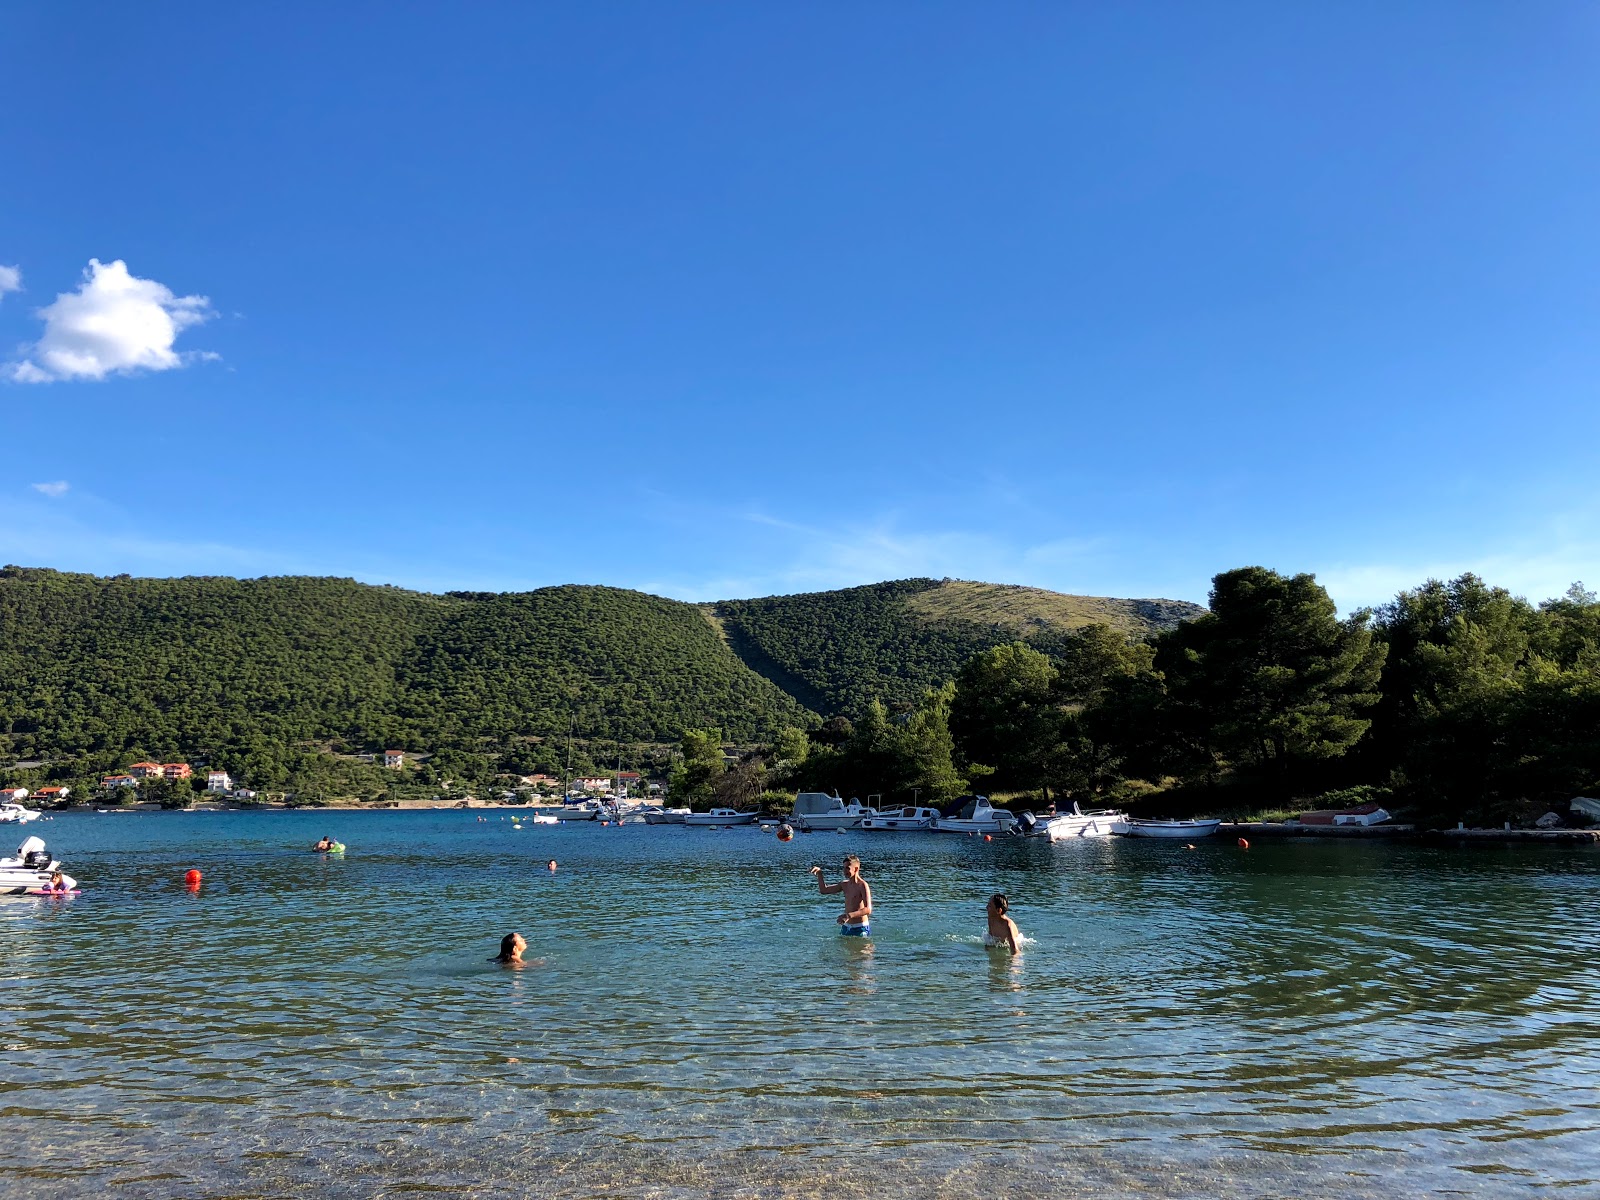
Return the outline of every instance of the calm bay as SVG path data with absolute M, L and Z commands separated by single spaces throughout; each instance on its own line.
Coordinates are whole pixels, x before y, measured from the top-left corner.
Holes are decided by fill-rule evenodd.
M 1008 1195 L 1347 1197 L 1591 1195 L 1600 1190 L 1600 851 L 1284 841 L 1252 847 L 1100 839 L 1064 845 L 934 835 L 816 834 L 783 844 L 762 831 L 580 824 L 515 829 L 507 811 L 330 812 L 65 813 L 32 825 L 86 890 L 69 900 L 0 899 L 1 1194 L 43 1198 L 501 1195 L 650 1197 L 835 1195 L 901 1197 Z M 837 898 L 818 896 L 805 868 L 857 852 L 877 899 L 871 940 L 836 937 Z M 1018 959 L 981 948 L 984 901 L 1004 890 L 1029 943 Z M 486 961 L 514 928 L 544 965 L 511 972 Z M 307 851 L 323 833 L 350 846 L 344 858 Z M 182 887 L 187 868 L 206 875 L 197 895 Z

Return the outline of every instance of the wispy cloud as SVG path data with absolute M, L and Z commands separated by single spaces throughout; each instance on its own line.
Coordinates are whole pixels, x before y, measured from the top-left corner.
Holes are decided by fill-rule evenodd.
M 1033 583 L 1039 586 L 1069 586 L 1071 577 L 1086 579 L 1111 548 L 1101 537 L 1065 538 L 1020 545 L 998 536 L 965 530 L 911 529 L 898 513 L 882 514 L 869 520 L 832 526 L 803 523 L 762 511 L 746 511 L 736 519 L 744 525 L 776 533 L 763 548 L 764 570 L 718 573 L 699 578 L 652 578 L 638 584 L 644 589 L 684 599 L 703 600 L 840 588 L 889 579 L 927 576 Z
M 70 484 L 66 481 L 56 481 L 52 482 L 35 483 L 31 485 L 33 489 L 51 498 L 58 498 L 66 494 L 70 489 Z
M 0 265 L 0 298 L 10 292 L 20 291 L 22 287 L 22 275 L 19 267 Z
M 15 382 L 40 383 L 64 380 L 102 380 L 111 375 L 170 370 L 212 355 L 174 350 L 175 340 L 184 329 L 203 323 L 213 315 L 208 299 L 199 295 L 179 296 L 159 282 L 133 276 L 122 259 L 106 264 L 92 259 L 77 292 L 58 294 L 55 302 L 39 311 L 46 330 L 21 361 L 12 364 L 8 373 Z

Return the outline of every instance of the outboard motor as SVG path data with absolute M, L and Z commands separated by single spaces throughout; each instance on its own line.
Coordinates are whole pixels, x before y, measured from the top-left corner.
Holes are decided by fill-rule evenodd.
M 18 858 L 24 867 L 30 868 L 47 866 L 50 860 L 45 842 L 37 836 L 30 836 L 23 841 L 18 849 Z
M 1031 811 L 1022 811 L 1017 817 L 1019 831 L 1024 835 L 1031 834 L 1039 823 Z

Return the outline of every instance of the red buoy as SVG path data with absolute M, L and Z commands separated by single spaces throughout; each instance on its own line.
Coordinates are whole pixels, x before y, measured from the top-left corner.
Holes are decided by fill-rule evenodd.
M 989 834 L 984 834 L 982 839 L 986 842 L 993 842 L 993 837 Z
M 189 869 L 185 875 L 185 884 L 188 890 L 192 891 L 196 891 L 200 888 L 202 880 L 202 873 L 197 869 Z
M 1246 839 L 1242 837 L 1238 839 L 1238 846 L 1243 849 L 1249 849 L 1250 843 Z

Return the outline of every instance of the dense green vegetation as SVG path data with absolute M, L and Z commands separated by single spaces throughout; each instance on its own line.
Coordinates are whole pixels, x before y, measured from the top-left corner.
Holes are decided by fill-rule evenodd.
M 1140 801 L 1171 811 L 1282 807 L 1376 799 L 1430 821 L 1525 821 L 1600 786 L 1600 601 L 1580 587 L 1537 607 L 1468 575 L 1449 583 L 1431 581 L 1378 610 L 1340 619 L 1325 591 L 1308 575 L 1286 577 L 1260 567 L 1217 575 L 1208 613 L 1139 645 L 1104 627 L 1077 631 L 1054 657 L 1021 642 L 985 650 L 961 667 L 949 709 L 957 772 L 996 788 L 1093 801 Z
M 780 684 L 817 713 L 858 713 L 872 696 L 894 708 L 917 704 L 925 692 L 950 680 L 973 655 L 1020 637 L 1051 656 L 1069 653 L 1075 630 L 1098 623 L 1135 636 L 1158 632 L 1204 612 L 1198 606 L 1174 602 L 1068 596 L 1027 588 L 927 579 L 910 579 L 828 592 L 721 602 L 713 608 L 733 647 L 747 663 Z
M 812 718 L 800 704 L 739 661 L 695 606 L 617 589 L 563 586 L 521 595 L 463 594 L 433 596 L 335 579 L 110 579 L 10 567 L 0 570 L 0 752 L 11 758 L 51 762 L 37 777 L 85 779 L 140 758 L 193 760 L 222 766 L 259 788 L 298 787 L 357 794 L 381 791 L 392 777 L 325 752 L 399 748 L 440 752 L 431 774 L 483 779 L 498 770 L 552 770 L 559 759 L 553 748 L 529 740 L 562 737 L 576 725 L 588 750 L 608 762 L 617 744 L 671 742 L 689 726 L 714 725 L 742 743 Z

